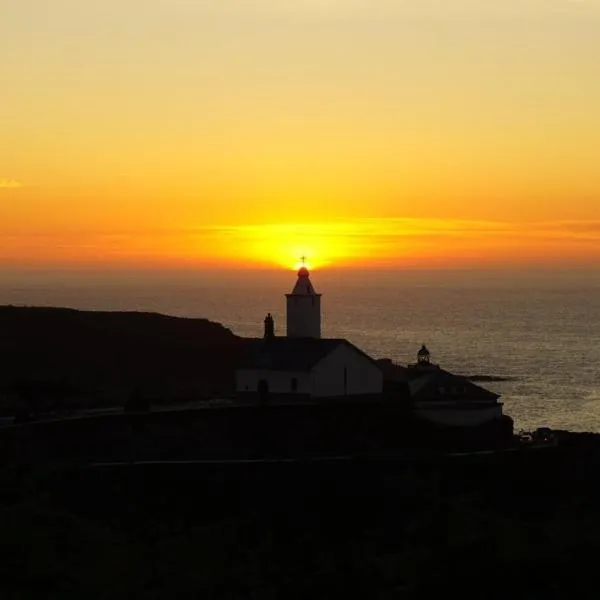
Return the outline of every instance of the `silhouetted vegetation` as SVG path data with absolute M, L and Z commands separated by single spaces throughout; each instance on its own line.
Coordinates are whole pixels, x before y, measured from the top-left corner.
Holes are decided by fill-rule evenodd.
M 83 416 L 77 415 L 46 421 L 23 422 L 21 426 L 0 429 L 0 465 L 82 464 L 100 461 L 217 459 L 296 458 L 315 456 L 369 456 L 438 454 L 452 450 L 467 450 L 503 447 L 513 444 L 511 418 L 472 430 L 439 429 L 411 418 L 400 403 L 375 403 L 261 406 L 224 406 L 168 411 L 150 410 L 143 398 L 130 405 L 124 412 Z
M 600 462 L 600 441 L 592 436 L 564 436 L 558 449 L 492 456 L 405 463 L 365 460 L 349 464 L 247 465 L 236 467 L 178 466 L 24 472 L 4 471 L 0 476 L 0 593 L 3 598 L 180 598 L 184 597 L 280 599 L 362 597 L 382 599 L 430 597 L 454 595 L 463 598 L 558 598 L 593 595 L 596 583 L 595 559 L 600 549 L 600 494 L 597 478 Z

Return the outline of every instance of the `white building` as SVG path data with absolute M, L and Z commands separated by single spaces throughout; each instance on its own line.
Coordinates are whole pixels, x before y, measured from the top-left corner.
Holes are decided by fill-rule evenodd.
M 376 361 L 345 339 L 321 338 L 320 296 L 313 287 L 308 269 L 302 267 L 298 272 L 298 278 L 292 292 L 286 295 L 287 305 L 287 336 L 276 337 L 274 319 L 269 313 L 264 322 L 264 338 L 255 340 L 248 358 L 236 372 L 236 391 L 240 397 L 246 396 L 255 402 L 278 403 L 309 401 L 316 399 L 383 398 L 385 370 L 388 387 L 387 393 L 399 401 L 411 401 L 414 416 L 438 425 L 450 427 L 476 427 L 502 420 L 503 410 L 498 395 L 474 384 L 464 377 L 452 374 L 431 363 L 429 351 L 424 345 L 417 355 L 417 363 L 406 368 Z M 394 385 L 390 392 L 390 380 Z
M 291 294 L 286 294 L 287 304 L 287 337 L 276 337 L 273 317 L 269 314 L 265 319 L 264 339 L 257 340 L 252 353 L 236 372 L 236 389 L 238 394 L 254 396 L 265 402 L 271 402 L 319 398 L 336 398 L 380 395 L 383 391 L 383 374 L 374 360 L 347 340 L 321 338 L 321 326 L 320 295 L 315 292 L 308 269 L 303 266 L 298 272 L 298 278 Z

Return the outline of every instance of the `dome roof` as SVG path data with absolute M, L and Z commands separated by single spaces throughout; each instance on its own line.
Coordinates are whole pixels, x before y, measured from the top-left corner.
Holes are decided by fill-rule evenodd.
M 306 295 L 315 296 L 317 295 L 310 279 L 310 274 L 308 269 L 306 266 L 302 266 L 297 273 L 298 277 L 295 285 L 292 291 L 292 295 Z

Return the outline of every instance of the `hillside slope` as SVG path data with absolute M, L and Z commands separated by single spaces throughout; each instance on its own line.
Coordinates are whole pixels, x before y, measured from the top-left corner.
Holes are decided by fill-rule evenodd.
M 108 401 L 125 397 L 133 392 L 154 396 L 184 396 L 230 392 L 233 384 L 233 373 L 239 356 L 246 346 L 246 342 L 221 325 L 204 319 L 177 318 L 158 314 L 131 312 L 95 312 L 55 308 L 1 306 L 0 311 L 0 388 L 10 392 L 35 389 L 58 395 L 67 391 L 73 396 L 92 396 Z

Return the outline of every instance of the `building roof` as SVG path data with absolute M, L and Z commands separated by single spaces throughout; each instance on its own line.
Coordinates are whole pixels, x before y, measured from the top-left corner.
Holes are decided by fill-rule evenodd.
M 376 359 L 376 362 L 383 374 L 385 380 L 390 381 L 406 383 L 411 378 L 412 370 L 404 366 L 395 363 L 389 358 Z
M 411 380 L 409 383 L 411 398 L 417 401 L 425 400 L 461 400 L 496 401 L 500 396 L 492 392 L 473 383 L 463 376 L 454 374 L 439 368 L 428 370 L 423 370 L 423 375 Z M 419 371 L 416 367 L 415 371 Z
M 315 365 L 341 345 L 347 345 L 376 365 L 377 363 L 368 355 L 345 339 L 329 338 L 304 338 L 274 337 L 255 340 L 250 353 L 240 366 L 241 369 L 260 369 L 282 371 L 296 371 L 309 372 Z
M 318 295 L 315 290 L 310 279 L 310 274 L 307 268 L 304 266 L 298 270 L 298 277 L 295 285 L 290 295 L 307 295 L 314 296 Z

